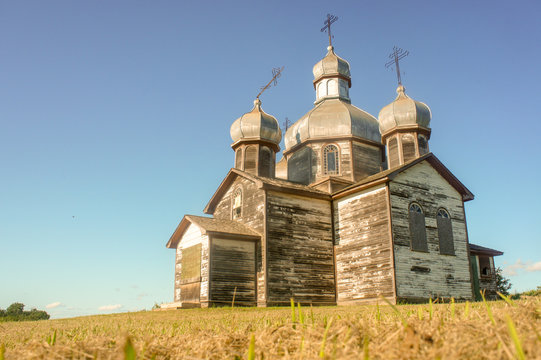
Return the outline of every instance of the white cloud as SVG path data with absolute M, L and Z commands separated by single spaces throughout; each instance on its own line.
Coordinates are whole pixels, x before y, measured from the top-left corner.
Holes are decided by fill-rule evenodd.
M 503 268 L 503 274 L 507 276 L 515 276 L 519 274 L 519 270 L 524 270 L 528 272 L 530 272 L 541 271 L 541 261 L 535 262 L 537 263 L 531 263 L 533 262 L 529 260 L 525 262 L 520 259 L 518 259 L 515 263 L 507 266 Z
M 57 307 L 64 306 L 62 303 L 58 302 L 54 302 L 45 306 L 46 309 L 52 309 Z
M 538 261 L 538 262 L 531 264 L 526 267 L 526 271 L 530 272 L 541 271 L 541 261 Z
M 120 304 L 117 304 L 113 305 L 107 305 L 101 306 L 97 309 L 101 311 L 106 311 L 115 310 L 119 309 L 123 307 L 124 306 Z

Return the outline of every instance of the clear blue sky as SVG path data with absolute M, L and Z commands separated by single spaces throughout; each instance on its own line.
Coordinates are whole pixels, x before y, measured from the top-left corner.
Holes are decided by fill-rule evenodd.
M 477 197 L 466 205 L 470 242 L 505 251 L 495 262 L 505 268 L 518 292 L 541 285 L 541 236 L 539 231 L 541 110 L 540 92 L 541 8 L 539 1 L 196 1 L 0 1 L 0 309 L 16 301 L 39 308 L 58 303 L 46 309 L 55 317 L 149 308 L 156 302 L 173 301 L 174 252 L 164 246 L 184 213 L 199 214 L 233 163 L 229 127 L 236 118 L 250 110 L 258 89 L 270 79 L 272 67 L 286 66 L 279 84 L 262 95 L 263 108 L 283 123 L 285 117 L 295 121 L 311 108 L 314 100 L 312 66 L 326 54 L 327 36 L 319 31 L 328 12 L 340 17 L 333 30 L 336 53 L 350 62 L 352 77 L 352 103 L 374 115 L 395 98 L 396 76 L 383 66 L 394 44 L 411 52 L 402 64 L 403 82 L 410 96 L 428 104 L 433 112 L 430 149 Z

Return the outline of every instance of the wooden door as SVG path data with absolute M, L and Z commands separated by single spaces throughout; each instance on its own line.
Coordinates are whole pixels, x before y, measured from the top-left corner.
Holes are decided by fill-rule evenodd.
M 256 306 L 256 276 L 255 253 L 255 242 L 226 239 L 214 239 L 213 237 L 211 251 L 210 300 L 215 305 L 230 306 L 235 296 L 235 305 Z
M 201 243 L 187 248 L 182 249 L 181 272 L 180 299 L 183 307 L 189 307 L 191 303 L 195 306 L 200 303 L 201 268 Z

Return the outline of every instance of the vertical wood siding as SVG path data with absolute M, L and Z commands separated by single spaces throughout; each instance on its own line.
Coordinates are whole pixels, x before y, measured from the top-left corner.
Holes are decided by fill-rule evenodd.
M 391 193 L 392 229 L 393 233 L 396 274 L 397 296 L 401 298 L 413 300 L 439 296 L 469 299 L 472 297 L 469 262 L 469 255 L 467 251 L 467 238 L 462 199 L 460 194 L 426 162 L 422 162 L 399 174 L 389 185 Z M 412 202 L 417 202 L 422 206 L 425 216 L 428 252 L 417 252 L 410 249 L 411 238 L 409 226 L 409 207 Z M 440 207 L 447 209 L 451 217 L 454 244 L 455 256 L 440 255 L 436 215 Z
M 398 142 L 396 136 L 391 138 L 388 142 L 388 159 L 389 167 L 390 169 L 396 167 L 400 164 L 399 154 L 398 147 Z
M 262 235 L 262 240 L 256 243 L 257 291 L 258 303 L 263 306 L 266 300 L 265 295 L 265 270 L 263 264 L 265 264 L 265 239 L 264 235 L 265 229 L 265 199 L 264 190 L 258 189 L 256 185 L 251 181 L 238 176 L 218 204 L 214 213 L 214 217 L 218 219 L 231 219 L 232 192 L 240 185 L 243 190 L 243 199 L 241 217 L 235 220 L 248 226 Z
M 377 147 L 359 143 L 353 143 L 353 150 L 354 180 L 359 181 L 366 177 L 377 173 L 382 170 L 381 154 L 381 150 Z
M 176 250 L 175 273 L 175 294 L 174 298 L 176 302 L 180 302 L 183 299 L 188 299 L 181 294 L 183 290 L 194 292 L 196 287 L 189 288 L 182 282 L 188 280 L 189 274 L 183 274 L 183 254 L 185 249 L 192 248 L 196 246 L 200 248 L 200 279 L 198 287 L 199 289 L 199 301 L 202 302 L 208 300 L 208 238 L 206 235 L 202 235 L 201 230 L 196 226 L 191 223 L 180 240 Z M 192 269 L 192 273 L 197 269 Z
M 210 283 L 211 289 L 210 293 L 211 297 L 210 302 L 214 305 L 231 305 L 235 295 L 235 303 L 239 305 L 252 306 L 256 304 L 255 244 L 255 242 L 226 239 L 212 238 L 211 243 L 211 279 Z
M 294 297 L 297 302 L 320 304 L 331 304 L 335 302 L 335 294 L 331 210 L 329 201 L 315 199 L 269 191 L 267 195 L 267 227 L 268 305 L 284 305 L 289 303 L 289 298 Z
M 334 207 L 337 279 L 337 294 L 338 304 L 356 301 L 372 301 L 380 296 L 394 297 L 393 270 L 389 229 L 388 203 L 385 185 L 381 185 L 376 188 L 361 192 L 335 201 Z

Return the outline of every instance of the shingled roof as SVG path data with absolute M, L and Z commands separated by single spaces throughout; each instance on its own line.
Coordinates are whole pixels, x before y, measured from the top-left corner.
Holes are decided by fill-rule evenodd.
M 243 177 L 255 183 L 258 188 L 278 191 L 303 196 L 308 196 L 314 198 L 320 198 L 330 200 L 331 198 L 329 193 L 301 184 L 278 178 L 270 178 L 253 175 L 244 171 L 232 168 L 221 183 L 205 208 L 204 213 L 209 214 L 213 213 L 217 205 L 229 187 L 238 176 Z
M 469 244 L 470 252 L 470 253 L 477 254 L 493 256 L 498 256 L 503 255 L 503 252 L 493 249 L 477 245 L 471 243 Z
M 349 194 L 375 185 L 393 180 L 398 174 L 410 168 L 423 161 L 427 161 L 440 175 L 448 181 L 450 185 L 454 187 L 462 196 L 463 201 L 474 200 L 474 195 L 452 174 L 450 170 L 445 167 L 433 153 L 429 153 L 406 163 L 399 167 L 386 170 L 366 178 L 352 185 L 338 191 L 332 194 L 333 198 L 338 198 Z
M 190 224 L 193 224 L 201 229 L 202 234 L 217 235 L 232 235 L 237 238 L 254 239 L 259 239 L 261 235 L 249 227 L 233 220 L 217 219 L 209 217 L 205 217 L 192 215 L 185 215 L 170 238 L 166 246 L 168 248 L 176 248 L 182 236 Z

